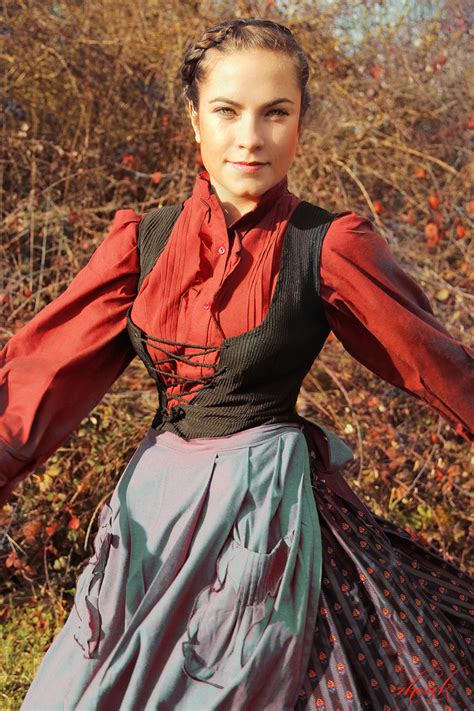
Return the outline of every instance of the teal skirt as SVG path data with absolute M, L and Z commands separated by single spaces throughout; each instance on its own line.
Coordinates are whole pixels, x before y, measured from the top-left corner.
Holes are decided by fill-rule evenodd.
M 307 443 L 300 424 L 278 423 L 254 427 L 226 437 L 185 440 L 175 434 L 150 428 L 123 472 L 110 499 L 102 508 L 94 543 L 94 552 L 77 580 L 74 604 L 65 624 L 43 657 L 20 711 L 145 711 L 192 711 L 293 710 L 306 677 L 314 637 L 322 571 L 321 533 L 312 487 Z

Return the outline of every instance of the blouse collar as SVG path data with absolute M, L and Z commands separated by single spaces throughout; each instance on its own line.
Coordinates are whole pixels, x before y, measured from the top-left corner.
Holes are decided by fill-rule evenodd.
M 258 223 L 262 217 L 266 214 L 270 207 L 278 203 L 279 198 L 283 195 L 288 193 L 288 178 L 286 174 L 280 181 L 260 196 L 259 201 L 253 209 L 235 220 L 228 226 L 228 230 L 233 229 L 238 226 L 240 230 L 244 227 L 247 228 Z M 211 192 L 211 187 L 210 176 L 207 170 L 202 170 L 196 177 L 193 192 L 193 196 L 208 206 L 213 213 L 220 212 L 225 220 L 223 210 L 215 193 Z M 208 218 L 211 219 L 211 211 Z

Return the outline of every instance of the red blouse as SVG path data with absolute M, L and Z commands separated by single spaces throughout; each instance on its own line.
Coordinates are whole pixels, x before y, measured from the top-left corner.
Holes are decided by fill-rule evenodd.
M 0 506 L 19 482 L 46 460 L 93 409 L 135 356 L 126 329 L 126 311 L 133 302 L 132 320 L 150 335 L 183 344 L 159 349 L 163 344 L 148 342 L 148 350 L 173 394 L 185 397 L 197 387 L 180 377 L 195 378 L 212 372 L 205 364 L 218 362 L 219 349 L 202 354 L 194 345 L 218 345 L 222 339 L 243 333 L 262 322 L 272 298 L 278 273 L 285 228 L 300 199 L 288 191 L 287 177 L 264 194 L 256 207 L 227 227 L 221 206 L 211 188 L 207 171 L 197 174 L 192 195 L 188 198 L 159 261 L 145 279 L 137 296 L 139 262 L 136 245 L 137 229 L 142 216 L 130 209 L 117 211 L 110 231 L 64 292 L 44 308 L 7 341 L 0 353 Z M 436 319 L 424 292 L 398 265 L 385 242 L 369 220 L 348 210 L 336 216 L 323 239 L 320 269 L 321 293 L 328 322 L 335 335 L 353 357 L 386 381 L 411 393 L 445 417 L 467 441 L 474 441 L 473 362 L 474 350 L 455 339 Z M 199 362 L 199 368 L 185 361 L 183 357 Z

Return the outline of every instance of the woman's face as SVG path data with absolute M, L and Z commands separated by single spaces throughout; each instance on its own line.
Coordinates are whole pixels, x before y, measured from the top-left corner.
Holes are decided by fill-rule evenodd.
M 297 82 L 295 65 L 287 56 L 277 52 L 261 49 L 236 51 L 228 56 L 210 48 L 206 54 L 209 60 L 206 81 L 199 86 L 199 111 L 195 113 L 190 102 L 188 108 L 196 138 L 199 143 L 203 165 L 210 175 L 211 184 L 225 210 L 227 224 L 255 207 L 260 196 L 281 180 L 287 173 L 294 159 L 299 139 L 299 124 L 301 92 Z M 251 172 L 242 170 L 235 162 L 263 162 L 261 167 Z

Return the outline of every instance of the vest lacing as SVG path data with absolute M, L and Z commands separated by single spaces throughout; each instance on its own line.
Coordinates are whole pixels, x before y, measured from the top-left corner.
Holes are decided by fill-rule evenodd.
M 193 382 L 197 384 L 196 388 L 186 391 L 186 396 L 200 392 L 203 388 L 211 389 L 215 387 L 215 376 L 227 370 L 227 366 L 191 360 L 197 356 L 202 356 L 202 353 L 197 353 L 187 356 L 179 355 L 151 342 L 160 342 L 164 344 L 197 348 L 205 352 L 219 351 L 228 348 L 227 344 L 208 346 L 165 339 L 152 336 L 141 331 L 139 338 L 144 344 L 164 353 L 166 357 L 154 362 L 150 357 L 150 364 L 157 376 L 165 376 L 175 379 L 175 382 Z M 174 361 L 178 361 L 198 367 L 211 368 L 215 372 L 199 377 L 193 378 L 173 373 L 163 370 L 157 366 Z M 164 407 L 159 410 L 162 420 L 174 422 L 181 419 L 185 416 L 186 410 L 180 405 L 175 405 L 167 410 L 165 401 Z M 194 403 L 188 401 L 185 396 L 176 393 L 172 395 L 173 399 L 189 406 Z M 168 399 L 165 385 L 164 396 Z

